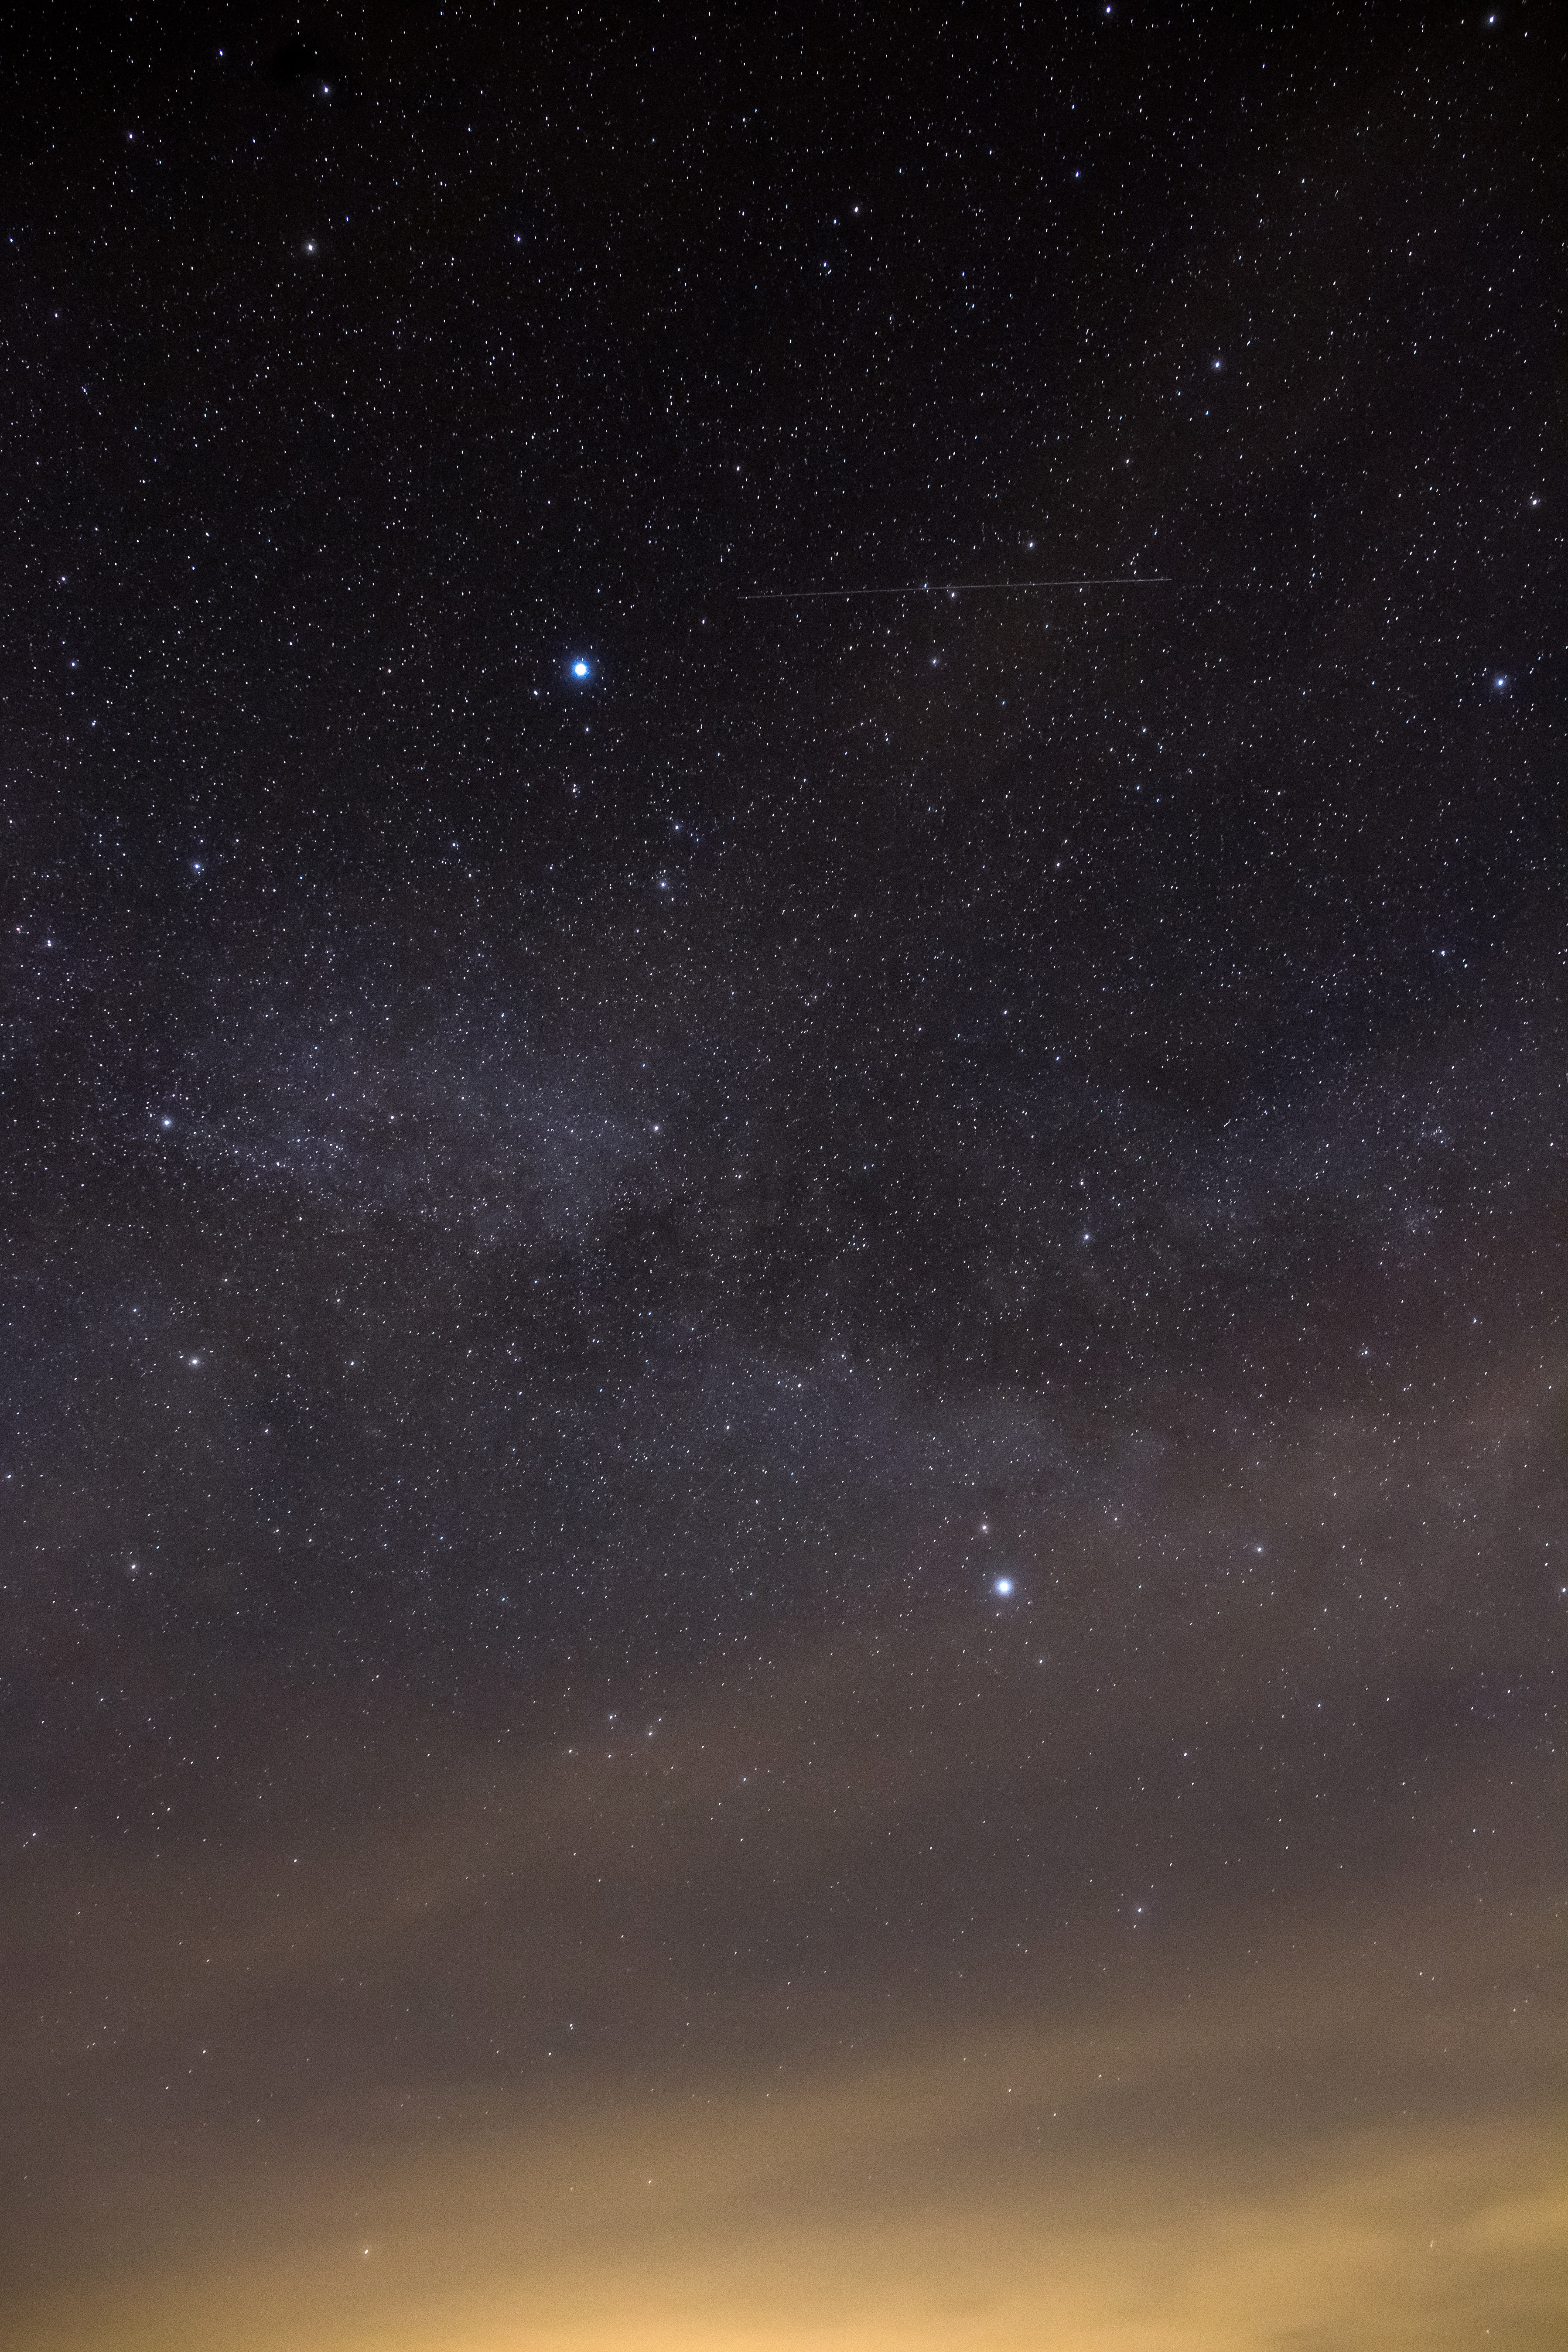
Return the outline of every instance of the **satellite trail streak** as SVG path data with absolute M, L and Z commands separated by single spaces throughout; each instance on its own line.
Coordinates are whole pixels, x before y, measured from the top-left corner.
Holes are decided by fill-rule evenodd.
M 969 593 L 1173 584 L 1164 575 L 1121 575 L 1105 577 L 1040 580 L 942 583 L 924 583 L 903 586 L 794 591 L 741 591 L 740 601 L 776 601 L 790 602 Z

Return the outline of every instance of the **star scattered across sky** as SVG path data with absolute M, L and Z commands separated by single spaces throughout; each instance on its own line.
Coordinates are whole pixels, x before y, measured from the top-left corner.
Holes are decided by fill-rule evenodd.
M 1560 2329 L 1560 1733 L 1566 1608 L 1560 408 L 1552 166 L 1563 131 L 1545 17 L 1184 11 L 595 19 L 547 6 L 521 28 L 448 9 L 258 34 L 157 10 L 79 37 L 39 18 L 13 60 L 1 257 L 8 277 L 5 713 L 0 1907 L 7 1932 L 0 2352 L 232 2343 L 237 2352 L 957 2347 L 1545 2345 Z

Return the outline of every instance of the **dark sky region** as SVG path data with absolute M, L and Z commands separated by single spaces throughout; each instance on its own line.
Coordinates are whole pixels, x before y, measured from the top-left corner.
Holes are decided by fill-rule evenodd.
M 1563 748 L 1563 17 L 1548 7 L 1158 8 L 34 11 L 7 52 L 3 191 L 4 1309 L 0 1311 L 0 2347 L 28 2352 L 1547 2352 L 1568 2337 L 1562 1713 L 1568 1612 Z M 826 598 L 798 592 L 1085 579 L 1140 584 Z

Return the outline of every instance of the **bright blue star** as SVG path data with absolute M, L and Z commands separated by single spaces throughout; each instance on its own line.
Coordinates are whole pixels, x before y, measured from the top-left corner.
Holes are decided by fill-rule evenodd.
M 1014 1591 L 1014 1580 L 1007 1576 L 999 1576 L 994 1579 L 994 1589 L 998 1597 L 1005 1598 L 1011 1597 Z
M 571 664 L 572 674 L 577 680 L 585 680 L 591 674 L 591 666 L 587 659 L 579 657 Z

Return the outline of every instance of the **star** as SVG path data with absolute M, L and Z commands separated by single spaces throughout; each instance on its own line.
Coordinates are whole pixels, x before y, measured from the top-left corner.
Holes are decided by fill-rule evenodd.
M 1085 66 L 1083 25 L 966 15 L 961 57 L 800 29 L 691 56 L 562 20 L 544 90 L 528 23 L 426 56 L 321 19 L 132 80 L 104 53 L 18 58 L 28 197 L 7 229 L 26 404 L 0 581 L 29 614 L 26 759 L 8 781 L 5 1354 L 16 1406 L 0 1470 L 0 1673 L 26 1731 L 0 1766 L 0 1868 L 40 1873 L 6 1921 L 43 2001 L 8 2020 L 7 2136 L 26 2150 L 32 2333 L 85 2352 L 215 2332 L 238 2208 L 268 2210 L 256 2293 L 298 2335 L 325 2273 L 370 2336 L 395 2330 L 405 2279 L 381 2210 L 419 2211 L 432 2340 L 510 2293 L 516 2182 L 540 2186 L 549 2299 L 595 2313 L 605 2342 L 670 2333 L 698 2276 L 710 2342 L 842 2336 L 885 2303 L 910 2352 L 937 2352 L 976 2296 L 1033 2310 L 1041 2336 L 1114 2335 L 1121 2274 L 1148 2278 L 1151 2336 L 1204 2338 L 1216 2275 L 1237 2336 L 1268 2341 L 1309 2302 L 1324 2336 L 1516 2332 L 1553 2292 L 1538 2182 L 1547 2102 L 1496 1982 L 1543 1967 L 1546 1809 L 1509 1800 L 1549 1744 L 1568 1612 L 1551 1428 L 1563 1390 L 1552 1285 L 1568 1089 L 1550 762 L 1537 753 L 1552 505 L 1539 436 L 1540 70 L 1512 10 L 1482 56 L 1394 18 L 1325 91 L 1268 25 L 1226 21 L 1227 122 L 1215 162 L 1212 42 L 1184 16 Z M 1502 2286 L 1479 2243 L 1410 2278 L 1424 2181 L 1462 2147 L 1450 2203 L 1524 2212 Z M 1456 125 L 1424 197 L 1353 156 L 1398 151 L 1411 89 Z M 1081 209 L 1059 180 L 1070 147 L 1139 163 Z M 99 2273 L 93 2217 L 132 2201 L 137 2261 Z M 810 2308 L 779 2308 L 777 2250 L 811 2242 Z M 1075 2188 L 1042 2271 L 1037 2211 L 1047 2170 Z M 544 2097 L 562 2027 L 586 2106 Z M 1419 398 L 1458 350 L 1467 404 Z M 101 139 L 78 138 L 81 77 L 100 85 Z

